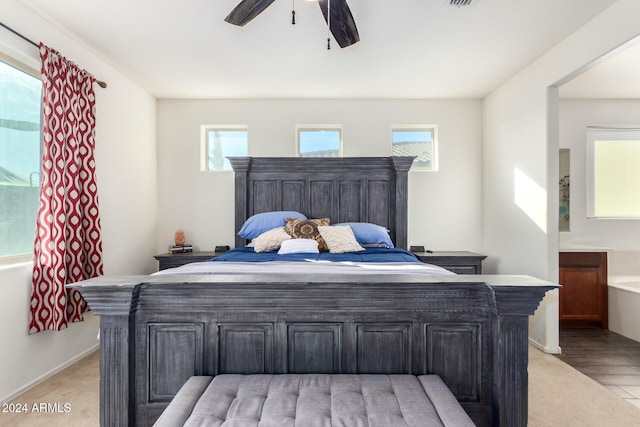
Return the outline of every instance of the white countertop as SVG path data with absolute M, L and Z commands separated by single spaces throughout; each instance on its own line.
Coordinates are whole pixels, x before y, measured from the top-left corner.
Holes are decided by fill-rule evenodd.
M 559 241 L 559 251 L 562 252 L 608 252 L 612 250 L 609 248 L 597 246 L 589 245 L 582 244 L 569 241 Z

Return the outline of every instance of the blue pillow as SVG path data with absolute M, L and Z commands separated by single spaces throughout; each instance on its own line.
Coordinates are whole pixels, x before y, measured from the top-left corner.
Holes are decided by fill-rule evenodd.
M 394 246 L 389 235 L 389 230 L 384 227 L 372 223 L 356 222 L 344 223 L 334 224 L 334 226 L 346 225 L 350 226 L 359 244 L 363 246 L 371 246 L 393 248 Z
M 267 212 L 256 214 L 247 219 L 237 234 L 241 237 L 250 240 L 255 238 L 265 232 L 278 227 L 285 227 L 285 218 L 293 218 L 306 220 L 308 218 L 301 213 L 294 211 L 270 211 L 272 212 Z

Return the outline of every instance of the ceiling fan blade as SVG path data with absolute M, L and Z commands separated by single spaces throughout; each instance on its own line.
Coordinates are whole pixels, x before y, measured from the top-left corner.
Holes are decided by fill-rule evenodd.
M 230 13 L 225 19 L 225 21 L 231 24 L 239 26 L 244 26 L 262 12 L 276 0 L 242 0 Z
M 358 42 L 360 40 L 356 25 L 350 9 L 345 0 L 331 0 L 331 15 L 330 30 L 336 40 L 342 49 Z M 318 0 L 318 2 L 322 11 L 326 21 L 328 22 L 328 0 Z

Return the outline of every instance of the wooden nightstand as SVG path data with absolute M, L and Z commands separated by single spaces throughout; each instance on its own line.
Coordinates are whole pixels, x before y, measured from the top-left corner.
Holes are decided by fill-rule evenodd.
M 482 262 L 487 256 L 465 251 L 435 251 L 433 252 L 412 252 L 422 262 L 439 266 L 458 274 L 482 274 Z
M 177 253 L 173 254 L 169 253 L 155 255 L 154 257 L 159 263 L 159 270 L 163 270 L 169 268 L 178 267 L 188 263 L 204 261 L 221 255 L 224 252 L 202 251 L 195 251 L 197 252 Z

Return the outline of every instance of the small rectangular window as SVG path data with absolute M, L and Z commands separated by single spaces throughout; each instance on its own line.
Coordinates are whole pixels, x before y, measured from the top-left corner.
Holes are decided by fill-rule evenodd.
M 227 157 L 239 157 L 248 155 L 248 147 L 247 126 L 219 125 L 206 125 L 202 127 L 202 144 L 201 169 L 208 171 L 216 171 L 233 170 Z
M 587 218 L 640 218 L 640 128 L 612 128 L 591 127 L 587 128 Z
M 39 197 L 41 150 L 41 98 L 42 83 L 36 71 L 26 68 L 20 69 L 0 60 L 0 258 L 13 260 L 17 256 L 31 256 L 33 252 L 34 236 Z
M 437 171 L 436 130 L 435 126 L 424 126 L 398 126 L 392 128 L 392 155 L 397 156 L 416 156 L 411 168 L 412 171 Z
M 299 126 L 296 128 L 297 138 L 297 147 L 299 157 L 342 157 L 342 129 L 338 126 Z

